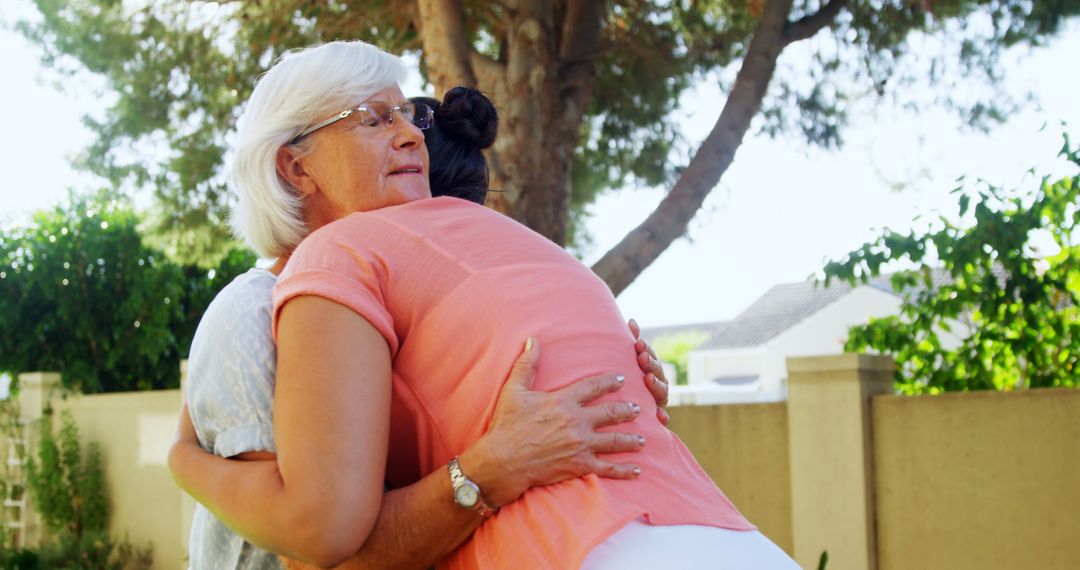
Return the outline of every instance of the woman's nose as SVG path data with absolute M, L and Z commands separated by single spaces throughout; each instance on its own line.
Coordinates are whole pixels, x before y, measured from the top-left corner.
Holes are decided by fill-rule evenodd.
M 395 133 L 394 140 L 395 146 L 401 148 L 407 148 L 422 144 L 424 140 L 424 133 L 408 119 L 400 113 L 394 120 L 391 126 Z

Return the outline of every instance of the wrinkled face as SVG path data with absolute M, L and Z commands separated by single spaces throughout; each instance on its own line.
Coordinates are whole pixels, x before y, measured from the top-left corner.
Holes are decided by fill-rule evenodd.
M 367 126 L 363 124 L 358 113 L 310 134 L 311 151 L 299 158 L 310 180 L 308 193 L 306 217 L 311 230 L 355 212 L 372 210 L 431 197 L 428 179 L 429 159 L 422 131 L 396 111 L 392 125 Z M 408 101 L 396 85 L 376 93 L 365 102 L 383 102 L 391 106 L 400 105 Z

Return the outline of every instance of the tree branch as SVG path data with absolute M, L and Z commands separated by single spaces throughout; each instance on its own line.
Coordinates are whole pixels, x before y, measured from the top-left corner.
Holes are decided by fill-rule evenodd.
M 471 54 L 471 65 L 476 77 L 478 87 L 483 90 L 493 93 L 498 92 L 502 87 L 500 84 L 505 81 L 505 65 L 486 55 L 473 51 Z
M 784 36 L 787 44 L 810 38 L 823 28 L 831 25 L 842 8 L 847 5 L 848 0 L 830 0 L 816 12 L 805 16 L 793 22 L 789 22 L 785 27 Z
M 474 87 L 478 84 L 472 65 L 472 48 L 465 34 L 463 10 L 460 0 L 419 0 L 418 4 L 422 31 L 422 45 L 430 78 L 434 84 L 437 93 L 443 93 L 451 87 L 459 85 Z
M 684 234 L 688 224 L 732 162 L 735 154 L 760 106 L 774 72 L 778 57 L 787 44 L 784 31 L 793 0 L 770 0 L 764 8 L 746 55 L 727 100 L 715 125 L 669 193 L 650 216 L 609 251 L 591 269 L 605 281 L 616 295 L 623 290 L 672 243 Z

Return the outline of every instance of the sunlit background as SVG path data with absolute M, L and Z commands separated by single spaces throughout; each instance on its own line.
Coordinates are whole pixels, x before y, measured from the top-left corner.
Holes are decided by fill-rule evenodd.
M 878 229 L 921 227 L 943 215 L 956 219 L 955 198 L 949 195 L 960 175 L 1009 187 L 1032 182 L 1026 173 L 1033 165 L 1052 173 L 1066 127 L 1080 125 L 1080 105 L 1075 104 L 1080 80 L 1074 70 L 1080 47 L 1080 27 L 1074 24 L 1042 48 L 1016 48 L 1005 54 L 1007 89 L 1017 95 L 1033 93 L 1037 99 L 1003 125 L 985 133 L 966 130 L 957 116 L 941 110 L 912 114 L 866 108 L 853 118 L 842 149 L 833 151 L 808 147 L 804 141 L 754 134 L 740 147 L 735 161 L 692 223 L 687 237 L 676 242 L 618 298 L 624 314 L 650 326 L 730 319 L 774 284 L 803 280 L 821 268 L 825 259 L 840 256 L 873 237 Z M 96 181 L 72 170 L 67 160 L 91 141 L 91 133 L 80 123 L 83 114 L 101 112 L 104 99 L 93 76 L 62 76 L 41 66 L 39 51 L 8 26 L 15 17 L 34 14 L 23 2 L 5 2 L 0 17 L 7 25 L 0 33 L 0 70 L 5 86 L 0 95 L 5 110 L 0 114 L 0 167 L 6 176 L 0 208 L 0 222 L 15 223 L 26 219 L 27 213 L 65 199 L 68 189 L 95 188 Z M 605 194 L 593 205 L 587 227 L 594 240 L 585 252 L 585 262 L 592 262 L 649 214 L 664 195 L 663 188 L 629 188 Z M 695 148 L 714 124 L 725 98 L 716 81 L 705 79 L 682 99 L 679 111 L 689 148 Z M 406 89 L 407 95 L 423 89 L 417 76 Z

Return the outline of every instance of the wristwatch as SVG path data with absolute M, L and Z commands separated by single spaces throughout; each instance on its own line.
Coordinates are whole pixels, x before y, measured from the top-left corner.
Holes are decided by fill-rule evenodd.
M 455 502 L 464 508 L 476 511 L 482 518 L 487 518 L 495 514 L 499 509 L 488 506 L 482 496 L 478 485 L 466 477 L 460 468 L 458 457 L 454 457 L 448 464 L 448 468 L 453 488 Z

